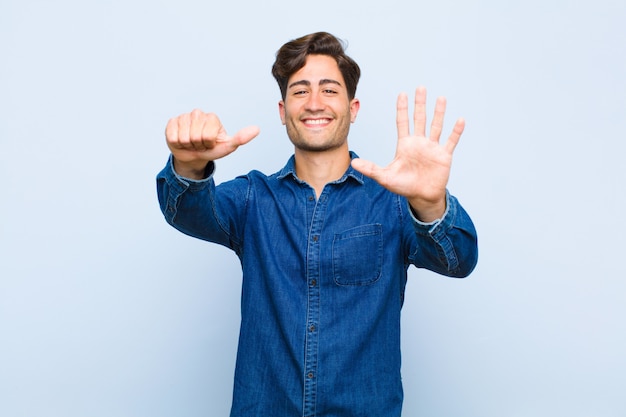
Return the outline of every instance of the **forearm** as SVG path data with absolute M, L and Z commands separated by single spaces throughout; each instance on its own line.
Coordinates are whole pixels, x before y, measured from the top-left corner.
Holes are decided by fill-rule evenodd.
M 230 239 L 224 232 L 214 203 L 215 199 L 215 185 L 212 178 L 214 165 L 210 163 L 205 172 L 205 179 L 198 181 L 183 177 L 174 170 L 172 158 L 171 157 L 166 166 L 157 176 L 157 193 L 161 210 L 167 222 L 178 230 L 188 235 L 205 240 L 227 245 Z
M 417 249 L 411 260 L 416 266 L 426 268 L 447 276 L 462 278 L 468 276 L 476 265 L 478 257 L 477 234 L 471 218 L 454 197 L 448 194 L 446 199 L 447 203 L 445 211 L 442 217 L 432 222 L 424 222 L 414 217 L 413 219 L 415 232 L 418 238 L 419 244 Z

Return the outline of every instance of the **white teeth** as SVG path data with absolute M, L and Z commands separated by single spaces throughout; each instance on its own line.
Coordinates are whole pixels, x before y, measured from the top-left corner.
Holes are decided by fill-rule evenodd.
M 317 119 L 313 120 L 306 120 L 306 124 L 313 124 L 317 125 L 324 124 L 329 122 L 329 119 Z

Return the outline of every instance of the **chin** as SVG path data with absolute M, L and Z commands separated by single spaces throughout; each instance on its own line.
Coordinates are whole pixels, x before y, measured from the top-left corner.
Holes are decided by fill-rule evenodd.
M 342 147 L 345 145 L 345 141 L 339 143 L 333 142 L 320 143 L 316 143 L 301 141 L 292 141 L 294 147 L 299 150 L 309 152 L 325 152 L 334 150 Z

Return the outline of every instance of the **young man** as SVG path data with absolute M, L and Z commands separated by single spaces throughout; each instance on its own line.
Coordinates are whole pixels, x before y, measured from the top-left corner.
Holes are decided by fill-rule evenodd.
M 323 416 L 400 416 L 403 397 L 400 372 L 400 316 L 409 264 L 453 277 L 466 277 L 477 262 L 477 244 L 475 228 L 465 211 L 446 189 L 453 151 L 464 129 L 464 120 L 457 121 L 447 142 L 439 144 L 445 109 L 445 98 L 437 99 L 430 135 L 426 136 L 426 91 L 420 87 L 415 93 L 414 134 L 410 133 L 407 97 L 400 94 L 397 105 L 398 144 L 394 161 L 384 169 L 358 158 L 349 149 L 347 139 L 350 125 L 356 118 L 360 104 L 355 94 L 360 72 L 358 65 L 344 53 L 342 43 L 329 33 L 315 33 L 287 43 L 279 50 L 272 70 L 281 90 L 280 117 L 294 146 L 294 154 L 283 169 L 269 176 L 256 171 L 216 186 L 212 178 L 216 161 L 254 138 L 260 131 L 252 126 L 229 137 L 217 116 L 197 110 L 170 120 L 166 129 L 166 141 L 173 155 L 157 179 L 160 206 L 168 222 L 184 233 L 232 248 L 241 260 L 243 270 L 242 315 L 231 416 L 244 417 Z

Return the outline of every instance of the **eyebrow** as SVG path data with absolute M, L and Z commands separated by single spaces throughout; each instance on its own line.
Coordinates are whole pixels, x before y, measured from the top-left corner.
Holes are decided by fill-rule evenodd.
M 291 83 L 287 88 L 291 88 L 298 85 L 311 86 L 311 82 L 307 80 L 301 80 Z M 318 82 L 320 86 L 327 84 L 335 84 L 341 87 L 341 83 L 335 80 L 329 79 L 322 79 Z

